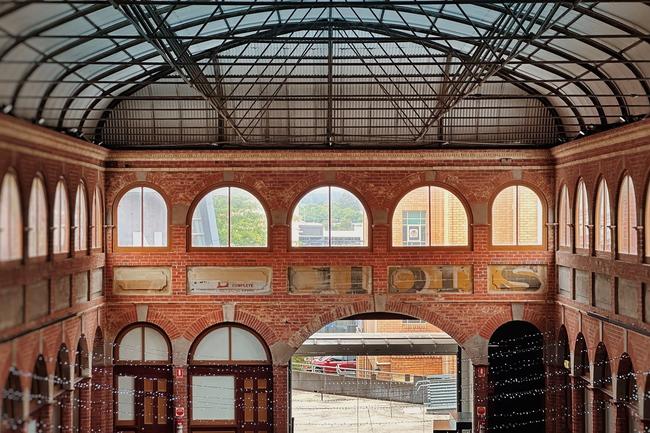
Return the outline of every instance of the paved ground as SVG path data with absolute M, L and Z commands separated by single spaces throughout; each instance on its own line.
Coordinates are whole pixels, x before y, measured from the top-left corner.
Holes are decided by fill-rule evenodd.
M 322 401 L 320 393 L 292 390 L 293 401 L 292 412 L 294 419 L 295 433 L 404 433 L 433 432 L 433 419 L 442 421 L 449 418 L 445 415 L 425 415 L 423 406 L 403 403 L 397 403 L 380 400 L 375 400 L 324 394 Z

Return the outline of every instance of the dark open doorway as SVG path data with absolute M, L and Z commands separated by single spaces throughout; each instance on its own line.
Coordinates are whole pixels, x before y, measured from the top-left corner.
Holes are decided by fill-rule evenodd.
M 543 360 L 543 338 L 536 326 L 524 321 L 512 321 L 503 325 L 496 330 L 490 339 L 488 352 L 490 392 L 488 408 L 488 431 L 493 432 L 515 433 L 524 431 L 528 433 L 545 433 L 544 413 L 545 403 L 545 375 Z

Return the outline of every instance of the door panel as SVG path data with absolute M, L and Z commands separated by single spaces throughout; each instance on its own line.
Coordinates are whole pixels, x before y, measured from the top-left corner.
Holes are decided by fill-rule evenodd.
M 204 411 L 200 411 L 192 410 L 193 403 L 190 404 L 190 433 L 273 433 L 272 400 L 272 371 L 270 366 L 233 366 L 190 366 L 188 379 L 190 401 L 193 402 L 196 396 L 197 402 L 206 397 L 203 389 L 193 387 L 194 382 L 201 378 L 202 384 L 206 377 L 229 377 L 233 379 L 231 397 L 234 408 L 233 419 L 226 425 L 218 425 L 218 418 L 210 419 L 206 418 Z
M 118 389 L 118 396 L 115 403 L 118 415 L 115 424 L 117 433 L 172 433 L 171 410 L 169 394 L 172 388 L 171 383 L 171 369 L 138 367 L 115 366 L 115 382 Z

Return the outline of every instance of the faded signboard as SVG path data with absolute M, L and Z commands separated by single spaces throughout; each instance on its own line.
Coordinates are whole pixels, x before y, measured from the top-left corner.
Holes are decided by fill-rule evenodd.
M 388 267 L 389 293 L 415 293 L 424 294 L 447 293 L 471 293 L 473 288 L 472 277 L 472 267 L 469 265 L 426 265 L 422 266 Z
M 4 300 L 4 302 L 0 303 L 0 330 L 14 327 L 23 323 L 24 299 L 24 291 L 22 286 L 14 286 L 0 289 L 0 299 Z
M 90 284 L 90 300 L 103 296 L 103 268 L 99 268 L 91 271 Z
M 74 300 L 75 304 L 87 302 L 89 299 L 89 272 L 82 272 L 73 275 L 73 284 L 75 296 L 74 295 Z
M 113 292 L 117 295 L 166 295 L 171 294 L 171 268 L 167 267 L 115 267 L 113 275 Z
M 523 292 L 527 293 L 540 292 L 546 290 L 547 284 L 547 265 L 488 265 L 488 290 L 491 292 Z
M 288 281 L 289 293 L 295 294 L 330 295 L 359 294 L 369 294 L 372 290 L 372 268 L 369 266 L 293 266 L 288 268 Z
M 221 267 L 206 266 L 202 267 L 188 267 L 187 274 L 187 281 L 188 293 L 192 294 L 251 295 L 263 295 L 271 293 L 272 270 L 270 267 Z

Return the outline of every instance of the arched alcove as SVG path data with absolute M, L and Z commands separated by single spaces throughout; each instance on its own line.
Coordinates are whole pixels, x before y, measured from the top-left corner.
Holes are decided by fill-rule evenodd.
M 488 399 L 488 427 L 490 432 L 517 433 L 524 431 L 531 433 L 545 433 L 545 371 L 543 361 L 543 337 L 539 330 L 529 322 L 521 321 L 511 321 L 500 326 L 490 337 L 488 349 L 490 393 Z

